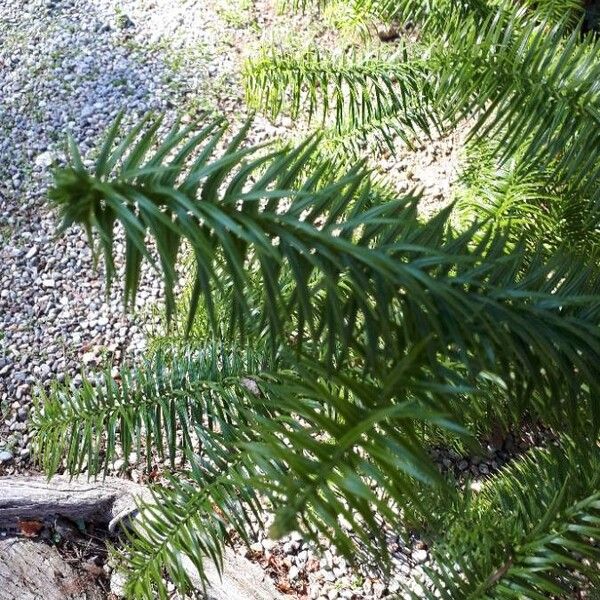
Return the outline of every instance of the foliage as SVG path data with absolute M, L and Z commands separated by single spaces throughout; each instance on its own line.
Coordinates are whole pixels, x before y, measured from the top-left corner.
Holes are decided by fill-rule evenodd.
M 130 452 L 144 450 L 147 466 L 151 465 L 153 458 L 169 458 L 173 468 L 178 454 L 183 458 L 200 443 L 197 430 L 195 440 L 191 437 L 198 425 L 213 430 L 216 426 L 221 427 L 233 418 L 236 405 L 234 395 L 242 393 L 244 380 L 262 371 L 269 363 L 268 356 L 246 349 L 243 353 L 214 343 L 194 352 L 170 353 L 158 352 L 144 364 L 131 371 L 124 368 L 116 378 L 105 372 L 101 384 L 85 378 L 80 387 L 74 390 L 70 382 L 54 386 L 47 395 L 42 393 L 38 400 L 43 406 L 37 414 L 44 417 L 36 424 L 39 432 L 37 454 L 44 458 L 43 468 L 50 475 L 54 474 L 65 456 L 68 471 L 78 473 L 85 467 L 90 474 L 106 473 L 112 462 L 122 454 L 127 468 Z M 144 447 L 140 448 L 140 439 L 144 439 Z
M 433 523 L 434 561 L 424 569 L 418 598 L 539 598 L 565 595 L 576 586 L 598 592 L 598 578 L 589 561 L 596 561 L 600 504 L 598 481 L 600 271 L 595 263 L 598 142 L 597 41 L 576 23 L 577 3 L 464 0 L 358 0 L 353 5 L 363 16 L 416 21 L 420 38 L 410 52 L 326 56 L 316 49 L 297 56 L 266 51 L 247 67 L 249 99 L 274 114 L 283 110 L 317 116 L 340 141 L 385 128 L 378 139 L 394 149 L 394 131 L 407 142 L 448 129 L 467 117 L 473 123 L 467 164 L 457 202 L 461 223 L 455 228 L 452 204 L 426 223 L 418 217 L 419 193 L 399 197 L 384 183 L 374 182 L 365 161 L 355 160 L 363 142 L 342 143 L 353 152 L 330 158 L 319 135 L 297 145 L 253 146 L 245 141 L 251 122 L 232 135 L 223 120 L 164 129 L 163 117 L 148 116 L 127 132 L 116 119 L 92 167 L 88 168 L 71 140 L 69 165 L 56 171 L 50 197 L 67 228 L 78 223 L 102 249 L 109 286 L 122 263 L 125 305 L 133 303 L 146 265 L 163 277 L 167 320 L 191 337 L 166 345 L 136 368 L 74 386 L 59 384 L 39 398 L 34 419 L 37 456 L 47 472 L 104 474 L 116 458 L 137 451 L 151 468 L 159 458 L 171 460 L 171 468 L 127 533 L 123 565 L 132 597 L 167 597 L 166 575 L 184 592 L 192 588 L 188 564 L 204 579 L 206 559 L 220 565 L 225 546 L 237 537 L 248 543 L 266 511 L 273 514 L 272 535 L 298 530 L 317 545 L 328 540 L 353 563 L 377 563 L 385 573 L 391 566 L 386 534 Z M 433 440 L 476 448 L 478 435 L 499 423 L 508 429 L 525 421 L 541 422 L 552 432 L 545 447 L 518 459 L 486 482 L 481 494 L 441 476 L 428 451 Z M 181 271 L 185 276 L 185 323 L 178 322 L 176 294 Z M 125 241 L 123 256 L 117 256 L 121 234 Z
M 307 50 L 310 60 L 271 50 L 250 61 L 245 71 L 250 102 L 275 114 L 287 109 L 294 117 L 305 112 L 311 115 L 317 105 L 336 123 L 330 134 L 331 142 L 346 149 L 364 148 L 365 143 L 382 141 L 394 152 L 399 139 L 411 146 L 416 138 L 447 131 L 463 120 L 470 124 L 470 137 L 491 147 L 500 176 L 511 162 L 518 161 L 528 180 L 537 170 L 562 198 L 562 206 L 556 208 L 552 192 L 532 202 L 527 185 L 516 194 L 517 212 L 547 211 L 569 219 L 583 211 L 587 218 L 577 220 L 576 236 L 597 234 L 599 142 L 598 40 L 592 35 L 583 35 L 578 21 L 584 8 L 579 0 L 552 0 L 536 2 L 465 0 L 461 2 L 398 0 L 358 0 L 352 4 L 357 11 L 371 13 L 373 18 L 418 23 L 420 35 L 409 53 L 381 47 L 376 61 L 357 52 L 341 61 L 319 50 Z M 522 220 L 513 219 L 512 229 L 523 236 Z M 378 100 L 378 89 L 386 90 L 387 103 Z M 560 234 L 550 243 L 561 243 Z
M 466 164 L 461 177 L 461 186 L 457 191 L 457 213 L 465 226 L 478 220 L 490 222 L 495 230 L 501 231 L 516 243 L 524 237 L 533 248 L 540 246 L 554 249 L 567 247 L 579 253 L 595 255 L 600 247 L 599 228 L 594 218 L 589 214 L 590 198 L 580 197 L 569 185 L 557 185 L 553 179 L 552 167 L 529 167 L 520 154 L 501 163 L 488 143 L 481 141 L 471 143 L 466 150 Z
M 599 585 L 597 563 L 600 557 L 597 542 L 600 531 L 600 495 L 598 491 L 598 449 L 581 445 L 568 438 L 563 438 L 560 445 L 531 451 L 516 461 L 493 480 L 486 484 L 479 495 L 463 498 L 460 511 L 451 522 L 444 543 L 437 549 L 434 566 L 426 571 L 427 576 L 422 595 L 410 597 L 437 598 L 440 593 L 453 598 L 525 598 L 570 597 L 573 591 L 585 585 L 597 591 Z
M 317 49 L 311 48 L 304 51 L 284 54 L 267 51 L 247 65 L 246 74 L 248 103 L 258 108 L 262 107 L 275 117 L 285 108 L 295 120 L 301 113 L 310 121 L 318 111 L 324 124 L 331 114 L 334 120 L 330 139 L 342 133 L 351 142 L 361 130 L 364 137 L 368 131 L 377 130 L 389 146 L 394 138 L 388 128 L 408 143 L 419 135 L 429 135 L 436 126 L 436 118 L 424 100 L 433 93 L 424 73 L 425 63 L 403 49 L 392 61 L 388 56 L 379 57 L 337 56 L 323 57 Z

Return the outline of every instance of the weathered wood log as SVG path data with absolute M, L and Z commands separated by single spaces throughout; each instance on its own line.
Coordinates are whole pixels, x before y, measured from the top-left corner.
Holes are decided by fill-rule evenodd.
M 135 510 L 135 498 L 147 497 L 148 491 L 143 486 L 115 477 L 110 477 L 103 480 L 69 479 L 58 475 L 49 481 L 43 476 L 9 476 L 0 478 L 0 531 L 18 527 L 19 520 L 35 519 L 49 521 L 59 517 L 106 525 Z
M 105 596 L 93 578 L 76 572 L 60 555 L 56 548 L 46 544 L 24 539 L 10 538 L 0 540 L 0 600 L 79 600 L 102 600 Z
M 258 564 L 252 563 L 229 548 L 224 555 L 223 573 L 221 579 L 214 564 L 207 561 L 205 571 L 210 583 L 206 600 L 289 600 L 290 596 L 284 595 L 277 590 L 273 582 Z M 201 590 L 201 581 L 189 559 L 183 558 L 182 562 L 189 576 L 197 588 Z
M 93 523 L 113 525 L 134 511 L 136 498 L 148 498 L 149 493 L 146 488 L 132 482 L 113 477 L 97 481 L 56 477 L 49 481 L 44 477 L 7 476 L 0 479 L 0 533 L 19 532 L 19 521 L 34 520 L 52 522 L 59 517 Z M 64 587 L 56 586 L 43 575 L 54 563 L 56 573 L 61 573 L 60 557 L 56 551 L 45 544 L 14 538 L 2 541 L 0 552 L 0 600 L 6 600 L 16 598 L 53 600 L 57 598 L 84 598 L 95 600 L 94 592 L 66 595 Z M 213 600 L 278 600 L 286 597 L 277 591 L 273 583 L 259 566 L 228 550 L 224 558 L 224 569 L 221 579 L 214 567 L 207 563 L 207 571 L 210 583 L 208 599 Z M 64 564 L 63 575 L 57 575 L 58 584 L 66 581 L 79 582 L 71 568 Z M 192 579 L 201 589 L 200 580 L 192 564 L 182 558 Z M 47 566 L 33 569 L 28 576 L 22 574 L 28 563 Z M 23 583 L 17 588 L 9 587 L 20 578 Z M 9 589 L 12 595 L 2 595 Z

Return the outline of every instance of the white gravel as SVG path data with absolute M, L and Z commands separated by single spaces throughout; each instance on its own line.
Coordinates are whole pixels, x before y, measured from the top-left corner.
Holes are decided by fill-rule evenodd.
M 73 230 L 57 241 L 53 239 L 57 225 L 45 202 L 50 167 L 62 160 L 66 132 L 72 133 L 85 155 L 121 108 L 125 108 L 132 119 L 150 109 L 164 109 L 173 105 L 172 83 L 159 57 L 126 47 L 128 28 L 120 25 L 111 3 L 82 0 L 3 0 L 0 10 L 0 218 L 0 399 L 4 423 L 0 431 L 0 450 L 14 459 L 1 461 L 16 468 L 28 457 L 26 420 L 31 400 L 32 385 L 37 382 L 46 383 L 107 362 L 117 365 L 128 355 L 138 354 L 146 345 L 142 329 L 123 313 L 118 289 L 106 299 L 102 273 L 94 271 L 88 244 L 81 233 Z M 153 302 L 159 295 L 158 280 L 147 279 L 140 294 L 140 303 Z

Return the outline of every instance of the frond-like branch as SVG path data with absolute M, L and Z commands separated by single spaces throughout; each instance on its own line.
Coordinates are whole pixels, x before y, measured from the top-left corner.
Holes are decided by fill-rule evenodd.
M 437 486 L 437 491 L 442 494 L 443 481 L 415 431 L 420 424 L 436 425 L 463 435 L 465 431 L 456 424 L 456 416 L 446 413 L 447 398 L 465 389 L 457 383 L 436 381 L 422 366 L 422 355 L 427 344 L 423 344 L 380 380 L 367 380 L 360 372 L 332 375 L 320 366 L 306 361 L 293 373 L 282 374 L 263 386 L 267 396 L 266 405 L 280 414 L 275 420 L 258 415 L 256 428 L 261 432 L 256 441 L 244 445 L 253 456 L 263 475 L 257 478 L 254 484 L 272 498 L 271 502 L 276 508 L 272 535 L 279 536 L 294 530 L 302 531 L 318 545 L 322 539 L 335 540 L 336 548 L 352 562 L 358 561 L 362 551 L 383 568 L 390 563 L 383 522 L 393 529 L 401 528 L 401 510 L 409 505 L 418 506 L 420 497 L 417 493 L 419 483 Z M 342 520 L 350 525 L 351 535 L 342 525 Z
M 386 149 L 393 153 L 397 151 L 399 139 L 408 149 L 414 149 L 416 142 L 425 135 L 429 137 L 433 129 L 441 134 L 441 125 L 429 116 L 425 116 L 422 108 L 410 109 L 406 107 L 392 106 L 377 115 L 362 123 L 352 124 L 347 123 L 339 127 L 326 128 L 323 132 L 323 145 L 329 147 L 343 158 L 360 156 L 373 147 L 379 150 Z
M 225 546 L 234 532 L 248 544 L 256 525 L 260 523 L 263 506 L 250 482 L 256 471 L 253 460 L 237 446 L 245 430 L 227 426 L 222 433 L 209 433 L 205 431 L 203 435 L 203 457 L 195 456 L 192 461 L 192 471 L 178 472 L 177 477 L 169 477 L 168 486 L 155 486 L 152 490 L 153 500 L 140 504 L 140 513 L 126 533 L 127 553 L 118 560 L 128 580 L 127 591 L 133 598 L 168 598 L 164 574 L 184 593 L 195 590 L 197 584 L 190 575 L 195 572 L 202 584 L 207 584 L 205 566 L 207 560 L 215 564 L 220 573 Z
M 250 394 L 247 403 L 234 398 L 242 419 L 223 423 L 220 431 L 200 430 L 203 452 L 192 462 L 193 470 L 182 477 L 190 484 L 172 480 L 170 490 L 158 488 L 153 502 L 143 505 L 136 529 L 128 536 L 130 553 L 125 563 L 132 590 L 144 594 L 160 583 L 156 568 L 163 567 L 183 591 L 190 586 L 182 561 L 185 556 L 203 574 L 203 560 L 220 560 L 228 530 L 235 530 L 246 542 L 251 513 L 257 516 L 262 506 L 270 506 L 276 518 L 271 532 L 275 538 L 296 529 L 319 546 L 324 538 L 335 542 L 337 549 L 353 562 L 362 555 L 377 556 L 382 570 L 390 564 L 383 519 L 388 527 L 400 528 L 401 507 L 420 507 L 419 485 L 437 484 L 441 489 L 443 482 L 414 430 L 421 423 L 433 424 L 464 434 L 443 411 L 445 398 L 461 390 L 456 385 L 426 381 L 420 358 L 424 345 L 394 369 L 381 383 L 364 381 L 359 373 L 332 377 L 324 367 L 306 359 L 298 360 L 296 368 L 259 381 L 260 393 Z M 342 526 L 341 518 L 352 525 L 352 535 Z
M 143 452 L 149 467 L 154 457 L 168 457 L 174 466 L 176 455 L 185 460 L 186 453 L 201 446 L 201 439 L 195 434 L 196 428 L 217 429 L 238 419 L 245 382 L 273 366 L 266 352 L 232 349 L 214 344 L 208 344 L 199 350 L 174 354 L 160 353 L 134 370 L 123 369 L 116 378 L 106 372 L 100 382 L 92 382 L 86 378 L 78 389 L 68 382 L 54 385 L 48 394 L 42 393 L 37 399 L 33 420 L 35 453 L 47 474 L 55 474 L 64 458 L 68 472 L 75 475 L 85 468 L 90 475 L 105 471 L 116 458 L 121 457 L 127 462 L 132 451 Z
M 471 20 L 480 23 L 496 11 L 511 13 L 518 7 L 526 8 L 528 19 L 546 22 L 569 22 L 573 27 L 583 15 L 584 9 L 582 0 L 522 0 L 517 3 L 511 0 L 423 0 L 352 0 L 355 10 L 365 12 L 385 21 L 396 20 L 403 23 L 409 21 L 417 23 L 426 35 L 433 36 L 450 29 L 450 23 Z
M 583 436 L 575 443 L 564 437 L 560 447 L 533 451 L 487 483 L 481 493 L 471 499 L 463 513 L 451 520 L 449 532 L 436 553 L 434 566 L 425 570 L 427 581 L 422 580 L 423 593 L 412 598 L 438 598 L 440 593 L 450 598 L 493 599 L 523 598 L 534 600 L 550 597 L 569 597 L 573 590 L 589 589 L 598 591 L 600 582 L 595 564 L 600 557 L 600 551 L 597 546 L 600 535 L 599 457 L 596 445 L 592 448 L 583 442 Z
M 476 372 L 487 370 L 503 377 L 511 395 L 529 395 L 534 388 L 545 398 L 565 397 L 565 405 L 576 405 L 583 385 L 596 389 L 599 384 L 594 374 L 600 355 L 598 271 L 560 254 L 546 263 L 527 257 L 517 248 L 506 256 L 504 238 L 486 239 L 473 249 L 473 230 L 455 238 L 444 233 L 448 211 L 416 229 L 405 225 L 414 223 L 412 211 L 406 211 L 407 199 L 373 204 L 371 188 L 358 166 L 336 181 L 327 180 L 327 164 L 303 181 L 297 181 L 317 147 L 311 143 L 257 157 L 255 148 L 238 149 L 243 138 L 239 135 L 222 157 L 209 162 L 208 155 L 222 135 L 220 130 L 209 138 L 205 128 L 201 134 L 208 144 L 200 150 L 196 135 L 183 145 L 188 155 L 194 146 L 199 154 L 190 165 L 164 163 L 159 152 L 144 165 L 89 174 L 74 153 L 74 165 L 57 173 L 53 197 L 60 205 L 67 224 L 76 219 L 97 230 L 109 260 L 113 260 L 113 227 L 118 220 L 126 232 L 126 290 L 133 294 L 143 258 L 151 260 L 146 238 L 151 236 L 159 252 L 168 298 L 172 297 L 177 249 L 185 240 L 195 259 L 195 278 L 190 313 L 191 320 L 202 297 L 210 315 L 213 286 L 221 286 L 227 277 L 235 288 L 232 310 L 242 324 L 259 313 L 277 346 L 291 323 L 296 328 L 298 349 L 307 337 L 341 361 L 351 348 L 373 371 L 398 361 L 426 338 L 431 346 L 427 355 L 433 369 L 438 369 L 440 356 L 451 357 Z M 263 285 L 262 306 L 250 309 L 245 285 L 248 272 L 256 273 Z M 145 132 L 132 149 L 135 156 L 147 136 Z M 547 405 L 552 414 L 563 406 Z M 181 134 L 176 130 L 165 145 Z
M 532 247 L 542 246 L 553 251 L 562 246 L 585 256 L 596 253 L 600 247 L 599 227 L 596 213 L 590 210 L 590 200 L 580 195 L 568 186 L 555 184 L 553 167 L 537 168 L 523 161 L 521 153 L 503 163 L 497 160 L 488 142 L 471 143 L 467 149 L 468 163 L 462 177 L 462 186 L 458 193 L 456 209 L 462 222 L 487 221 L 514 240 L 526 239 Z
M 476 114 L 479 118 L 471 134 L 482 140 L 493 139 L 498 158 L 507 159 L 522 152 L 524 162 L 539 169 L 552 167 L 555 181 L 575 187 L 576 182 L 578 193 L 596 198 L 600 168 L 598 149 L 600 145 L 600 91 L 597 84 L 600 74 L 600 64 L 597 59 L 600 42 L 590 37 L 582 39 L 579 29 L 571 31 L 563 22 L 551 28 L 528 17 L 526 12 L 508 13 L 499 10 L 481 23 L 456 21 L 448 25 L 448 33 L 438 55 L 442 80 L 438 88 L 446 106 L 451 107 L 455 116 Z
M 258 373 L 264 360 L 216 347 L 176 367 L 176 360 L 151 363 L 142 372 L 84 387 L 70 398 L 61 387 L 55 390 L 35 418 L 46 467 L 53 472 L 65 453 L 70 470 L 80 471 L 86 459 L 91 472 L 98 472 L 114 456 L 117 443 L 130 450 L 136 438 L 172 458 L 179 444 L 194 461 L 187 476 L 156 492 L 155 502 L 142 506 L 142 516 L 130 538 L 131 553 L 126 563 L 132 593 L 149 596 L 155 588 L 164 597 L 163 570 L 184 590 L 191 584 L 181 561 L 186 556 L 202 576 L 205 558 L 218 562 L 230 526 L 242 536 L 248 515 L 259 510 L 254 490 L 264 493 L 276 511 L 275 533 L 297 527 L 316 540 L 323 534 L 351 557 L 356 543 L 340 529 L 339 514 L 352 524 L 361 544 L 384 561 L 385 543 L 373 510 L 395 525 L 402 508 L 420 501 L 414 481 L 427 485 L 441 482 L 417 432 L 423 424 L 456 431 L 460 417 L 449 398 L 458 393 L 467 394 L 483 372 L 498 379 L 512 403 L 564 429 L 579 426 L 573 416 L 586 406 L 586 418 L 595 433 L 600 426 L 598 367 L 600 359 L 600 271 L 564 254 L 532 256 L 518 244 L 508 253 L 505 238 L 474 228 L 458 236 L 448 231 L 449 208 L 424 225 L 415 220 L 415 198 L 381 199 L 360 164 L 341 174 L 328 162 L 316 162 L 318 141 L 265 153 L 243 145 L 246 128 L 216 157 L 216 148 L 226 132 L 219 121 L 200 129 L 174 127 L 162 142 L 155 138 L 161 119 L 142 122 L 117 143 L 118 121 L 91 171 L 85 168 L 76 148 L 71 145 L 71 165 L 56 172 L 51 196 L 62 212 L 65 227 L 77 221 L 99 236 L 111 275 L 116 261 L 114 235 L 117 222 L 125 232 L 125 296 L 134 298 L 144 260 L 164 273 L 168 311 L 173 309 L 179 248 L 188 248 L 194 262 L 188 324 L 192 322 L 202 300 L 215 330 L 214 290 L 224 288 L 239 330 L 247 320 L 259 321 L 276 349 L 292 345 L 296 358 L 290 371 L 253 378 L 261 393 L 249 393 L 241 378 Z M 569 527 L 597 509 L 594 498 L 569 514 Z
M 273 117 L 285 110 L 295 119 L 302 113 L 310 121 L 314 114 L 320 114 L 324 122 L 331 117 L 338 133 L 344 130 L 369 126 L 373 128 L 378 120 L 389 118 L 391 114 L 406 115 L 406 118 L 397 120 L 405 133 L 404 137 L 429 134 L 432 127 L 436 125 L 434 112 L 426 101 L 431 93 L 423 61 L 407 54 L 406 49 L 393 56 L 368 57 L 348 56 L 335 57 L 325 56 L 316 49 L 310 49 L 299 55 L 266 51 L 245 65 L 245 79 L 248 99 L 251 104 L 266 111 Z

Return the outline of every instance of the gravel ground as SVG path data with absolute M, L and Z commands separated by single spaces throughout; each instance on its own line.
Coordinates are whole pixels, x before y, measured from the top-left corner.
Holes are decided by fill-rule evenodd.
M 118 285 L 106 298 L 102 272 L 93 269 L 91 254 L 83 233 L 72 230 L 58 241 L 53 239 L 57 222 L 45 203 L 50 167 L 62 161 L 65 136 L 70 131 L 85 153 L 94 147 L 99 136 L 122 108 L 132 120 L 149 110 L 196 112 L 216 109 L 236 118 L 243 117 L 243 96 L 236 73 L 242 54 L 276 23 L 280 28 L 309 26 L 304 16 L 278 20 L 268 2 L 181 0 L 1 0 L 0 11 L 0 265 L 0 473 L 26 472 L 29 468 L 27 418 L 35 385 L 65 378 L 107 363 L 116 366 L 144 352 L 148 311 L 160 298 L 159 282 L 153 277 L 144 278 L 138 300 L 141 312 L 134 318 L 123 314 Z M 389 585 L 380 580 L 375 568 L 356 573 L 331 549 L 319 557 L 296 535 L 277 542 L 259 539 L 249 551 L 243 550 L 277 580 L 280 589 L 306 599 L 368 599 L 385 597 L 397 590 L 399 580 L 429 557 L 425 546 L 417 540 L 410 549 L 396 543 L 397 578 Z M 452 138 L 428 146 L 412 160 L 406 155 L 383 162 L 386 169 L 407 173 L 405 187 L 422 184 L 426 187 L 428 213 L 439 205 L 456 173 L 459 140 Z M 488 459 L 474 463 L 440 450 L 437 458 L 443 467 L 485 475 L 505 461 L 508 449 L 492 449 Z M 275 127 L 258 118 L 252 134 L 255 141 L 285 133 L 292 124 L 284 119 Z
M 172 99 L 164 78 L 164 64 L 131 51 L 118 42 L 127 34 L 117 24 L 108 7 L 103 10 L 94 2 L 5 0 L 0 8 L 0 240 L 1 280 L 0 305 L 0 399 L 6 419 L 0 437 L 6 472 L 28 457 L 26 420 L 34 382 L 61 379 L 109 359 L 117 365 L 127 355 L 134 355 L 143 350 L 145 343 L 142 329 L 123 313 L 118 289 L 106 299 L 102 273 L 94 271 L 91 254 L 82 233 L 71 231 L 58 241 L 53 240 L 57 221 L 45 205 L 49 167 L 61 160 L 66 132 L 71 132 L 85 154 L 122 107 L 132 114 L 167 107 Z M 146 281 L 139 300 L 145 303 L 159 297 L 156 282 Z
M 95 270 L 84 233 L 70 230 L 64 238 L 53 239 L 58 222 L 45 203 L 50 168 L 64 159 L 64 144 L 67 132 L 72 133 L 84 156 L 97 145 L 98 139 L 120 110 L 124 109 L 131 122 L 150 109 L 173 113 L 184 105 L 191 112 L 217 107 L 213 94 L 199 104 L 194 103 L 213 78 L 233 70 L 226 54 L 217 70 L 195 35 L 186 40 L 188 47 L 177 54 L 167 51 L 181 42 L 165 40 L 167 30 L 174 39 L 192 8 L 203 6 L 204 2 L 182 4 L 176 12 L 167 2 L 144 15 L 141 2 L 132 2 L 134 19 L 109 0 L 3 0 L 0 9 L 0 225 L 0 400 L 5 425 L 0 429 L 0 463 L 8 473 L 27 458 L 27 418 L 33 384 L 77 375 L 81 369 L 108 363 L 118 365 L 127 357 L 138 356 L 145 346 L 144 328 L 123 313 L 119 286 L 106 299 L 102 269 Z M 154 305 L 160 294 L 158 279 L 146 276 L 137 302 L 141 307 Z M 194 22 L 207 24 L 207 8 L 192 14 Z M 232 113 L 241 100 L 240 93 L 222 106 Z M 209 27 L 195 29 L 208 37 L 204 43 L 216 46 Z M 186 71 L 172 63 L 183 54 Z M 257 128 L 256 136 L 264 138 L 268 132 Z

